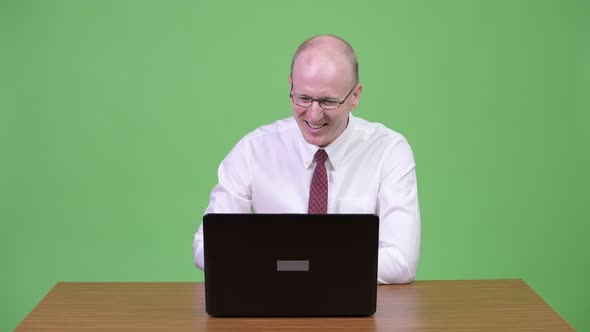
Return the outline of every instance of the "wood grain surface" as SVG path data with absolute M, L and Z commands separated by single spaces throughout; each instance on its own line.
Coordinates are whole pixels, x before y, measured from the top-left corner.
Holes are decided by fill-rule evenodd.
M 378 285 L 377 313 L 373 317 L 331 318 L 219 318 L 208 316 L 205 311 L 203 283 L 58 283 L 14 331 L 127 331 L 131 330 L 158 331 L 339 331 L 574 331 L 571 327 L 522 280 L 467 280 L 463 281 L 417 281 L 408 285 Z

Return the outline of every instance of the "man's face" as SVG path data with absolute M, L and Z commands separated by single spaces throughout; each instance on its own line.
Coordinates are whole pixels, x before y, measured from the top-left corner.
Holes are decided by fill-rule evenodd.
M 334 141 L 347 128 L 349 113 L 355 109 L 360 98 L 361 86 L 353 81 L 350 65 L 344 56 L 329 56 L 316 52 L 311 51 L 299 55 L 295 62 L 290 80 L 293 94 L 302 95 L 317 99 L 329 99 L 342 101 L 353 87 L 355 88 L 343 104 L 332 110 L 323 110 L 318 102 L 314 101 L 310 107 L 297 106 L 292 100 L 293 115 L 296 120 L 305 140 L 309 143 L 321 147 L 325 147 Z

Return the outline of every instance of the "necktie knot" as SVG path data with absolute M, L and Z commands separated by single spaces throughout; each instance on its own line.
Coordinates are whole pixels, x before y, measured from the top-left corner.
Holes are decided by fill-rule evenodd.
M 323 149 L 318 149 L 314 156 L 314 160 L 315 160 L 317 164 L 324 164 L 328 157 L 328 156 L 325 150 Z

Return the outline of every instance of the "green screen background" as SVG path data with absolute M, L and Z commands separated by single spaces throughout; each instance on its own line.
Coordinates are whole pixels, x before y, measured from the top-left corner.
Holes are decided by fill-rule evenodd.
M 13 329 L 58 281 L 202 281 L 204 275 L 192 265 L 191 243 L 215 181 L 217 166 L 238 139 L 256 127 L 290 115 L 288 76 L 292 53 L 300 42 L 316 33 L 336 33 L 349 41 L 358 51 L 363 94 L 356 116 L 382 123 L 404 134 L 412 145 L 417 163 L 423 233 L 418 279 L 467 279 L 522 278 L 576 329 L 590 331 L 588 311 L 590 259 L 585 244 L 588 234 L 590 87 L 590 7 L 586 1 L 308 1 L 41 1 L 0 0 L 0 263 L 0 330 Z

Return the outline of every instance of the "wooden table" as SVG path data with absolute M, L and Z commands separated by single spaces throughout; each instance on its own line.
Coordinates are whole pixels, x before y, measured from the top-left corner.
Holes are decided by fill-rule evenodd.
M 351 331 L 509 331 L 513 330 L 558 331 L 574 331 L 569 325 L 529 287 L 521 280 L 472 280 L 468 281 L 417 281 L 408 285 L 383 285 L 378 287 L 378 302 L 376 314 L 372 317 L 350 318 L 217 318 L 208 316 L 204 309 L 204 283 L 58 283 L 17 328 L 16 331 L 145 330 L 175 331 L 179 330 L 202 331 L 326 331 L 334 330 Z

